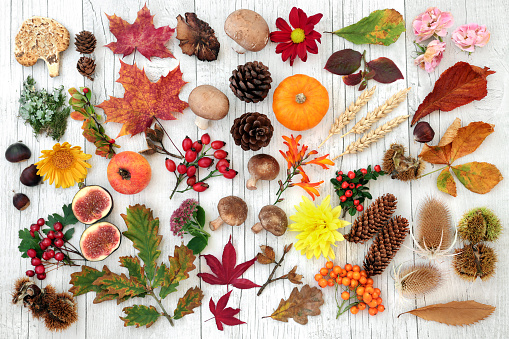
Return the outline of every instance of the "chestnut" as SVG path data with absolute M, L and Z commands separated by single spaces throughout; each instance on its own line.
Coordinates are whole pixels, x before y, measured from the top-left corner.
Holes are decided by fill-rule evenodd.
M 35 186 L 41 183 L 42 177 L 37 174 L 38 169 L 34 163 L 23 170 L 22 175 L 21 173 L 20 179 L 21 183 L 25 185 L 26 186 Z
M 414 138 L 414 140 L 418 142 L 423 143 L 429 142 L 433 140 L 435 133 L 434 131 L 428 122 L 420 121 L 415 127 L 413 132 Z
M 24 210 L 30 205 L 30 201 L 28 197 L 25 194 L 21 193 L 16 193 L 13 198 L 13 204 L 19 211 L 23 211 Z
M 19 142 L 12 144 L 6 149 L 5 153 L 5 157 L 9 162 L 14 163 L 20 162 L 29 159 L 31 156 L 31 152 L 29 148 L 24 144 L 20 142 Z

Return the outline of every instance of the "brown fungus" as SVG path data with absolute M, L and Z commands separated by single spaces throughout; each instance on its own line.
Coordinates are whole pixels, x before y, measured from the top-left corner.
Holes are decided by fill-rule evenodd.
M 286 213 L 280 208 L 276 206 L 272 205 L 267 205 L 262 208 L 259 213 L 258 217 L 260 221 L 251 228 L 254 233 L 259 233 L 263 229 L 264 229 L 276 236 L 281 236 L 286 232 L 288 224 L 288 219 Z
M 280 171 L 280 167 L 279 164 L 275 158 L 269 155 L 265 154 L 259 154 L 250 158 L 248 165 L 248 170 L 251 176 L 246 183 L 247 189 L 251 190 L 255 190 L 257 189 L 256 185 L 258 180 L 274 180 L 278 175 Z
M 217 208 L 219 213 L 219 217 L 209 223 L 209 226 L 212 231 L 215 231 L 225 223 L 231 226 L 239 226 L 244 223 L 247 217 L 248 208 L 246 203 L 241 198 L 234 196 L 229 196 L 221 198 L 218 204 Z
M 247 9 L 240 9 L 231 13 L 227 18 L 225 22 L 224 29 L 227 35 L 238 45 L 234 50 L 238 53 L 243 53 L 247 50 L 248 51 L 257 52 L 263 49 L 267 44 L 269 40 L 269 28 L 267 23 L 263 17 L 254 11 Z

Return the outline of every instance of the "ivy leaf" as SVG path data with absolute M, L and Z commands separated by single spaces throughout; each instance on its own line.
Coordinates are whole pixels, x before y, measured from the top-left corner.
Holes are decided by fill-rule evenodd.
M 146 5 L 137 13 L 137 19 L 132 25 L 121 18 L 115 15 L 110 16 L 106 15 L 110 22 L 110 30 L 117 39 L 117 42 L 113 42 L 107 45 L 115 54 L 123 54 L 124 57 L 136 50 L 149 59 L 154 56 L 162 58 L 174 57 L 170 51 L 165 47 L 165 43 L 170 39 L 175 30 L 167 26 L 161 27 L 156 29 L 153 23 L 153 17 Z
M 475 193 L 481 194 L 485 194 L 491 191 L 503 178 L 503 177 L 497 167 L 489 163 L 483 162 L 471 162 L 451 167 L 454 173 L 461 183 L 469 190 Z
M 120 76 L 117 82 L 121 83 L 125 89 L 124 98 L 111 97 L 97 106 L 103 109 L 107 115 L 107 122 L 115 122 L 123 124 L 119 137 L 128 134 L 135 135 L 144 131 L 152 125 L 154 118 L 158 118 L 164 120 L 175 120 L 174 112 L 178 112 L 182 113 L 184 109 L 188 107 L 189 104 L 179 99 L 179 93 L 181 89 L 186 83 L 182 78 L 182 73 L 179 66 L 168 73 L 166 77 L 161 77 L 156 83 L 152 83 L 147 77 L 144 71 L 139 69 L 136 64 L 130 65 L 121 61 L 121 67 L 119 72 Z
M 128 228 L 129 229 L 122 234 L 133 242 L 133 246 L 139 251 L 139 256 L 143 261 L 147 277 L 149 281 L 153 280 L 156 268 L 156 261 L 159 257 L 161 252 L 158 248 L 162 238 L 162 236 L 158 234 L 159 226 L 159 218 L 153 218 L 152 210 L 145 207 L 145 205 L 138 205 L 130 206 L 127 210 L 127 214 L 121 214 Z
M 455 197 L 457 196 L 457 193 L 456 184 L 452 175 L 449 170 L 450 167 L 448 167 L 443 169 L 437 179 L 437 186 L 439 190 Z
M 223 324 L 230 326 L 244 324 L 246 323 L 239 319 L 234 317 L 236 315 L 240 312 L 240 308 L 234 309 L 230 307 L 225 308 L 229 300 L 232 290 L 230 290 L 218 300 L 217 305 L 213 302 L 212 297 L 209 302 L 209 308 L 215 319 L 217 328 L 218 330 L 223 331 Z
M 106 294 L 114 294 L 118 295 L 118 299 L 124 299 L 122 300 L 117 300 L 119 303 L 127 298 L 133 297 L 137 296 L 146 292 L 145 286 L 140 283 L 136 278 L 129 278 L 124 274 L 119 275 L 110 271 L 107 266 L 103 266 L 103 271 L 105 271 L 105 274 L 98 278 L 93 282 L 93 285 L 100 286 Z M 102 301 L 101 298 L 95 298 L 94 303 Z
M 35 233 L 35 239 L 30 234 L 30 230 L 26 228 L 18 231 L 19 238 L 21 239 L 20 245 L 17 247 L 22 254 L 22 258 L 28 258 L 27 251 L 32 248 L 36 250 L 37 256 L 38 258 L 42 258 L 43 251 L 40 249 L 39 243 L 41 240 L 39 233 Z
M 134 278 L 138 280 L 141 284 L 146 285 L 146 282 L 144 270 L 140 263 L 140 261 L 138 257 L 128 256 L 124 256 L 119 258 L 120 264 L 121 266 L 126 268 L 128 269 L 130 278 Z
M 391 83 L 399 79 L 404 79 L 403 75 L 399 69 L 393 61 L 385 57 L 381 57 L 368 62 L 367 65 L 371 71 L 375 71 L 375 74 L 372 79 L 378 82 L 388 84 L 386 83 Z
M 122 310 L 127 315 L 124 317 L 120 317 L 124 322 L 124 327 L 131 326 L 136 326 L 137 329 L 141 326 L 146 326 L 148 329 L 161 315 L 156 308 L 152 306 L 148 307 L 143 305 L 135 305 L 131 307 L 126 307 Z
M 99 293 L 104 289 L 100 286 L 92 284 L 95 280 L 103 276 L 105 272 L 97 270 L 89 266 L 81 265 L 82 271 L 80 272 L 76 272 L 71 274 L 71 279 L 69 283 L 74 286 L 68 290 L 75 296 L 85 294 L 92 291 Z
M 169 256 L 170 267 L 164 270 L 164 277 L 163 281 L 161 285 L 160 297 L 164 299 L 168 294 L 176 291 L 178 286 L 180 282 L 188 278 L 189 278 L 189 272 L 195 269 L 194 261 L 196 257 L 190 249 L 183 245 L 181 246 L 175 246 L 174 256 Z
M 316 316 L 321 314 L 320 307 L 324 302 L 322 293 L 318 288 L 314 287 L 311 288 L 309 285 L 304 285 L 300 291 L 295 287 L 287 300 L 281 299 L 280 303 L 277 309 L 272 313 L 271 318 L 278 321 L 287 322 L 289 318 L 293 318 L 298 324 L 305 325 L 308 321 L 308 316 Z
M 362 55 L 360 52 L 349 49 L 343 49 L 332 54 L 327 61 L 324 69 L 334 74 L 341 75 L 347 75 L 351 74 L 357 70 L 361 65 Z
M 356 23 L 333 32 L 331 32 L 355 44 L 375 44 L 388 46 L 397 41 L 401 33 L 405 31 L 405 23 L 401 14 L 393 9 L 385 9 L 372 12 L 369 16 L 362 19 Z
M 194 313 L 193 309 L 202 305 L 203 293 L 196 285 L 196 287 L 188 289 L 186 293 L 183 297 L 179 299 L 177 306 L 173 313 L 174 313 L 173 319 L 177 320 L 189 314 Z

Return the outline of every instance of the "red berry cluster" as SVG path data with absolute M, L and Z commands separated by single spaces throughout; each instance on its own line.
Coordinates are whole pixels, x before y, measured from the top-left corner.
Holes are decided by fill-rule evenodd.
M 41 227 L 45 226 L 45 221 L 43 218 L 39 218 L 36 223 L 32 224 L 30 227 L 30 233 L 31 237 L 40 240 L 38 243 L 40 249 L 32 248 L 27 250 L 26 255 L 31 259 L 31 263 L 34 267 L 34 270 L 27 270 L 25 274 L 29 277 L 36 276 L 39 280 L 43 280 L 46 278 L 47 268 L 52 267 L 57 268 L 64 265 L 73 265 L 69 257 L 69 253 L 74 253 L 83 256 L 76 248 L 66 241 L 64 233 L 62 232 L 63 226 L 61 222 L 54 223 L 53 228 L 41 231 Z M 55 259 L 56 262 L 51 262 L 50 259 Z
M 201 136 L 200 140 L 194 141 L 187 136 L 182 142 L 182 148 L 184 152 L 184 161 L 177 165 L 173 160 L 166 158 L 165 163 L 167 170 L 174 173 L 177 179 L 177 183 L 170 197 L 170 200 L 176 192 L 182 193 L 191 189 L 197 192 L 204 192 L 209 186 L 205 181 L 213 177 L 222 176 L 228 179 L 232 179 L 236 176 L 238 172 L 230 168 L 229 160 L 225 159 L 229 154 L 222 148 L 227 144 L 223 141 L 217 140 L 212 142 L 208 133 Z M 198 168 L 210 169 L 214 163 L 214 160 L 218 160 L 214 169 L 210 171 L 203 179 L 197 179 Z M 187 186 L 184 190 L 177 191 L 177 188 L 185 179 Z

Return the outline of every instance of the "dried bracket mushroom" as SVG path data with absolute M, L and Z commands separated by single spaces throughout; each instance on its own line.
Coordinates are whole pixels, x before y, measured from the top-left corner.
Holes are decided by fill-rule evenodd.
M 286 213 L 280 208 L 274 205 L 268 205 L 263 207 L 260 211 L 258 216 L 260 221 L 253 226 L 251 230 L 255 233 L 259 233 L 263 229 L 264 229 L 276 236 L 280 236 L 285 233 L 288 225 L 288 219 Z
M 237 45 L 234 49 L 237 53 L 243 53 L 247 50 L 248 51 L 257 52 L 263 49 L 267 44 L 269 40 L 269 28 L 267 22 L 257 13 L 248 9 L 240 9 L 231 13 L 227 18 L 225 22 L 224 29 L 227 35 L 234 40 Z
M 248 165 L 248 170 L 251 176 L 246 183 L 246 188 L 250 190 L 255 190 L 257 189 L 256 185 L 258 180 L 274 180 L 278 175 L 280 171 L 280 167 L 279 164 L 275 158 L 267 154 L 257 154 L 250 158 Z
M 68 30 L 54 19 L 42 17 L 33 17 L 24 21 L 16 36 L 14 53 L 17 61 L 24 66 L 32 66 L 36 63 L 38 59 L 43 59 L 47 64 L 50 76 L 54 77 L 59 75 L 59 67 L 60 61 L 59 54 L 64 51 L 69 47 L 70 36 Z
M 209 85 L 200 85 L 193 89 L 189 96 L 188 101 L 190 109 L 194 112 L 197 117 L 195 123 L 201 129 L 207 129 L 209 124 L 209 120 L 219 120 L 224 118 L 228 114 L 229 108 L 229 101 L 225 94 L 213 86 Z
M 189 55 L 196 55 L 199 60 L 204 61 L 211 61 L 216 60 L 220 49 L 220 44 L 217 39 L 214 31 L 209 25 L 209 24 L 197 18 L 196 13 L 185 13 L 185 19 L 179 14 L 177 18 L 177 33 L 176 37 L 180 42 L 179 46 L 181 47 L 183 53 Z
M 239 226 L 244 223 L 247 217 L 247 213 L 248 209 L 247 204 L 241 198 L 234 196 L 229 196 L 221 198 L 218 204 L 217 208 L 219 213 L 219 217 L 209 223 L 210 229 L 214 231 L 221 227 L 223 223 L 225 223 L 231 226 Z

